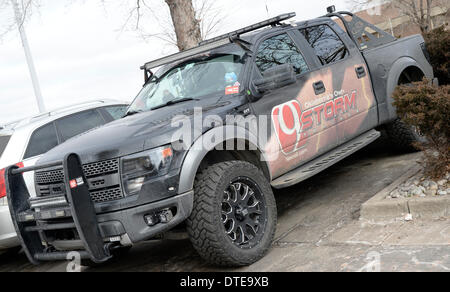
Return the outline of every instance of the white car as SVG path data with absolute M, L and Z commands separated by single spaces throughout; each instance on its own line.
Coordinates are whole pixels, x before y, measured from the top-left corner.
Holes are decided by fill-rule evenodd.
M 6 167 L 16 164 L 21 167 L 26 167 L 33 166 L 41 156 L 51 149 L 71 138 L 91 129 L 105 124 L 122 117 L 126 111 L 128 106 L 127 102 L 110 101 L 102 100 L 82 104 L 74 105 L 35 116 L 0 127 L 0 250 L 11 248 L 19 245 L 13 224 L 11 218 L 6 197 L 5 178 L 4 172 Z M 24 179 L 31 197 L 35 197 L 34 176 L 34 172 L 24 174 Z

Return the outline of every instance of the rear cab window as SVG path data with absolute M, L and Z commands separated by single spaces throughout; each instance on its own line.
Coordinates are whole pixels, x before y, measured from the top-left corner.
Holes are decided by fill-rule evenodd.
M 323 24 L 300 29 L 300 31 L 310 45 L 313 49 L 317 57 L 322 65 L 326 65 L 334 63 L 338 61 L 346 58 L 349 54 L 348 50 L 344 43 L 336 33 L 328 24 Z

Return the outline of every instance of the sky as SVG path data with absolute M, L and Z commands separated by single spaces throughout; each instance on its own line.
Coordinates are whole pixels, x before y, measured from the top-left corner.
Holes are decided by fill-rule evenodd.
M 176 48 L 154 38 L 145 40 L 134 31 L 127 29 L 122 29 L 129 12 L 129 5 L 135 4 L 134 0 L 115 1 L 109 0 L 103 5 L 98 1 L 69 0 L 65 1 L 41 0 L 41 6 L 26 24 L 25 28 L 36 68 L 45 105 L 47 110 L 63 107 L 67 105 L 101 99 L 112 99 L 131 102 L 142 87 L 144 79 L 140 66 L 151 60 L 176 52 Z M 0 124 L 19 119 L 39 113 L 19 34 L 15 30 L 0 40 Z M 311 19 L 326 14 L 326 6 L 335 5 L 339 11 L 351 9 L 345 0 L 215 0 L 216 9 L 220 10 L 224 20 L 215 34 L 225 33 L 287 12 L 297 12 L 297 20 Z M 0 7 L 0 26 L 6 25 L 5 19 L 12 16 L 10 7 Z M 168 15 L 162 0 L 155 0 L 155 11 L 163 17 Z M 158 33 L 161 27 L 150 22 L 145 23 L 147 32 Z

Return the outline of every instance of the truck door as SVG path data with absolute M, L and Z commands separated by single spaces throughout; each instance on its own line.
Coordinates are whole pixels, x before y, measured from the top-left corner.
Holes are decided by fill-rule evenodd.
M 333 106 L 333 110 L 336 120 L 339 144 L 343 143 L 373 128 L 378 122 L 378 117 L 375 98 L 373 92 L 368 70 L 365 62 L 357 47 L 349 37 L 335 22 L 330 21 L 326 23 L 299 28 L 300 32 L 312 48 L 321 67 L 322 74 L 330 76 L 328 79 L 331 83 L 326 85 L 332 89 L 332 95 L 329 99 Z
M 265 124 L 259 121 L 260 132 L 265 127 L 268 133 L 267 142 L 264 147 L 264 151 L 269 162 L 272 177 L 275 178 L 307 162 L 337 145 L 337 134 L 334 115 L 325 111 L 328 96 L 332 94 L 329 77 L 321 72 L 312 61 L 313 57 L 311 48 L 306 51 L 302 49 L 305 45 L 298 41 L 299 34 L 296 30 L 268 36 L 257 44 L 253 59 L 254 65 L 253 74 L 251 80 L 256 80 L 263 77 L 265 71 L 277 65 L 292 64 L 297 74 L 297 82 L 293 84 L 268 92 L 260 99 L 250 105 L 254 114 L 261 119 L 266 119 Z M 313 111 L 314 105 L 322 105 L 322 110 Z

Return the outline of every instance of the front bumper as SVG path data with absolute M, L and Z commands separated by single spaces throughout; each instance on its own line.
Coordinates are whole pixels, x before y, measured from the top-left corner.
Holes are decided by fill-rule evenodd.
M 152 238 L 169 230 L 186 220 L 191 214 L 193 206 L 193 191 L 157 202 L 125 210 L 105 214 L 97 215 L 97 219 L 99 223 L 101 233 L 104 239 L 110 238 L 127 236 L 131 241 L 131 243 L 137 243 Z M 149 226 L 143 217 L 167 209 L 171 209 L 176 210 L 173 219 L 166 223 L 160 223 L 153 226 Z
M 26 168 L 9 167 L 6 171 L 6 184 L 9 207 L 18 239 L 30 261 L 34 264 L 38 264 L 43 261 L 66 260 L 73 251 L 77 252 L 81 258 L 90 259 L 98 264 L 111 259 L 111 250 L 121 245 L 130 245 L 153 237 L 171 229 L 185 220 L 191 214 L 193 203 L 193 191 L 156 202 L 126 209 L 97 215 L 95 207 L 90 195 L 79 157 L 75 154 L 68 154 L 62 163 L 57 163 Z M 56 166 L 63 166 L 66 196 L 36 198 L 30 199 L 28 192 L 23 179 L 22 173 Z M 165 210 L 170 210 L 172 215 L 168 221 L 148 225 L 144 217 Z M 65 236 L 70 231 L 71 238 L 60 238 L 61 234 Z M 48 204 L 53 200 L 55 204 Z

